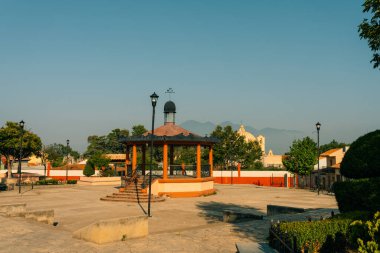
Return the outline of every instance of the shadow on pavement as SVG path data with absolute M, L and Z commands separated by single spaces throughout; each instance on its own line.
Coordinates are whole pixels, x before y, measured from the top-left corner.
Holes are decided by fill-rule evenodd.
M 262 212 L 257 209 L 250 206 L 240 205 L 230 203 L 212 202 L 201 202 L 197 204 L 197 208 L 201 210 L 199 216 L 204 217 L 208 223 L 223 222 L 223 213 L 226 211 L 231 211 L 239 213 L 248 214 L 253 214 L 257 216 L 265 216 L 266 214 Z M 241 236 L 247 238 L 257 241 L 261 241 L 266 240 L 269 234 L 269 224 L 267 220 L 247 219 L 242 219 L 235 222 L 227 223 L 225 224 L 231 224 L 233 232 L 237 233 Z

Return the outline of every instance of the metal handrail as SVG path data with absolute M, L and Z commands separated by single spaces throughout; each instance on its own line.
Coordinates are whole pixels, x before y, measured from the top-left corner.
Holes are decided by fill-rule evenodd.
M 270 233 L 272 233 L 281 244 L 288 250 L 292 253 L 296 253 L 295 249 L 288 246 L 288 244 L 285 244 L 287 243 L 283 241 L 279 235 L 277 235 L 270 227 Z
M 138 174 L 137 170 L 134 170 L 132 173 L 131 177 L 127 178 L 129 177 L 126 177 L 126 183 L 125 185 L 126 187 L 132 183 L 136 183 L 139 175 Z

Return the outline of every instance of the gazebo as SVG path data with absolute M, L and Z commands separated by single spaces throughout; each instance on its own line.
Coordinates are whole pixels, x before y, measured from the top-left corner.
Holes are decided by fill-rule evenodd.
M 212 194 L 215 191 L 213 185 L 214 181 L 213 176 L 213 145 L 219 141 L 215 138 L 209 137 L 203 137 L 187 130 L 175 124 L 175 119 L 176 107 L 173 101 L 167 101 L 164 107 L 164 125 L 154 129 L 153 136 L 151 130 L 140 136 L 128 137 L 121 140 L 126 147 L 126 160 L 127 176 L 138 174 L 144 177 L 147 175 L 146 170 L 148 168 L 146 162 L 146 150 L 152 139 L 155 147 L 162 147 L 162 171 L 155 170 L 155 179 L 151 185 L 153 195 L 164 195 L 172 197 L 193 197 Z M 196 163 L 192 165 L 174 164 L 174 150 L 178 147 L 196 147 Z M 202 148 L 208 148 L 208 164 L 201 165 L 201 158 Z M 138 151 L 141 151 L 141 164 L 137 164 Z

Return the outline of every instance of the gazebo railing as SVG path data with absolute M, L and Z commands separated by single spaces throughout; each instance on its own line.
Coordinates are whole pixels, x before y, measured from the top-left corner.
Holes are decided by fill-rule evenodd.
M 201 176 L 202 178 L 206 177 L 210 177 L 211 176 L 210 169 L 210 165 L 202 165 L 201 168 Z
M 167 175 L 170 176 L 187 177 L 191 177 L 196 178 L 197 174 L 196 164 L 187 165 L 177 164 L 178 165 L 174 164 L 173 165 L 169 165 L 167 169 Z M 163 168 L 158 166 L 157 164 L 153 164 L 152 171 L 152 176 L 161 177 L 163 176 Z M 145 175 L 149 173 L 150 168 L 150 164 L 145 164 L 145 166 L 142 164 L 138 164 L 136 168 L 137 174 L 141 176 L 141 175 L 144 176 L 142 172 L 142 168 L 145 167 Z M 210 169 L 210 165 L 201 165 L 201 176 L 202 178 L 211 176 Z M 133 172 L 132 165 L 128 164 L 126 171 L 126 177 L 131 177 L 133 176 Z
M 170 165 L 168 169 L 168 175 L 171 176 L 181 176 L 192 177 L 196 177 L 196 166 L 194 165 Z

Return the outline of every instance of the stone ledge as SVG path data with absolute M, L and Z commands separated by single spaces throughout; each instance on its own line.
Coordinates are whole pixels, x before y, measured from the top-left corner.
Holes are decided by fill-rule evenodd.
M 270 216 L 278 214 L 288 214 L 301 213 L 305 212 L 305 209 L 301 208 L 292 207 L 286 206 L 268 205 L 267 206 L 267 216 Z
M 144 237 L 144 236 L 148 235 L 148 216 L 133 216 L 135 217 L 115 218 L 117 219 L 102 220 L 91 224 L 83 228 L 78 230 L 73 233 L 73 237 L 79 239 L 99 244 L 109 243 L 110 242 L 121 241 L 132 238 Z
M 271 248 L 268 243 L 260 242 L 251 242 L 249 243 L 236 243 L 236 248 L 238 253 L 276 253 L 277 251 Z
M 121 184 L 121 177 L 80 177 L 80 180 L 77 181 L 77 184 L 80 185 L 107 185 L 120 186 Z
M 26 203 L 14 203 L 12 204 L 6 204 L 0 205 L 0 213 L 7 213 L 5 214 L 14 213 L 18 213 L 25 212 L 26 210 Z
M 29 211 L 25 212 L 25 218 L 27 219 L 31 219 L 40 222 L 48 224 L 53 224 L 54 222 L 54 210 L 52 209 L 48 210 L 41 210 Z
M 233 222 L 237 222 L 245 220 L 262 220 L 263 218 L 263 216 L 262 215 L 258 215 L 246 212 L 237 211 L 233 210 L 224 210 L 223 213 L 223 222 L 229 222 L 229 223 Z
M 10 217 L 22 217 L 44 223 L 49 224 L 53 224 L 54 222 L 54 210 L 52 209 L 48 210 L 35 210 L 31 211 L 15 212 L 7 213 L 6 215 Z

